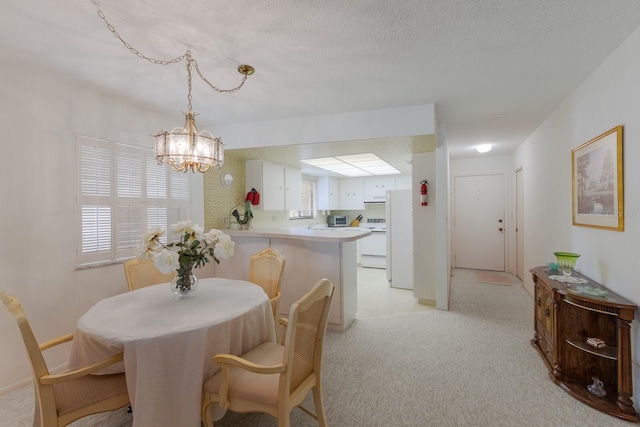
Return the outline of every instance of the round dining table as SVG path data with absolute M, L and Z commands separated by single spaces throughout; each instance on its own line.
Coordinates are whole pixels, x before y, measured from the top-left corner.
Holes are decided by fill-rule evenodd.
M 99 375 L 125 371 L 133 413 L 133 426 L 200 427 L 202 383 L 219 369 L 211 363 L 211 358 L 220 353 L 240 355 L 267 341 L 275 341 L 274 320 L 269 299 L 261 287 L 246 281 L 217 278 L 200 279 L 196 292 L 186 297 L 177 298 L 166 283 L 147 287 L 114 296 L 100 301 L 90 308 L 78 321 L 71 351 L 69 366 L 73 369 L 97 362 L 120 352 L 124 352 L 124 362 L 99 372 Z

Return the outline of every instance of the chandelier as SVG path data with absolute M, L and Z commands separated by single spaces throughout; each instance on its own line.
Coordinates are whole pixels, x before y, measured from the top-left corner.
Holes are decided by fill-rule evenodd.
M 199 77 L 216 92 L 225 93 L 232 93 L 238 91 L 244 84 L 248 76 L 253 74 L 255 70 L 252 66 L 243 64 L 238 67 L 238 72 L 244 76 L 241 82 L 237 87 L 230 89 L 221 89 L 211 84 L 199 70 L 197 62 L 192 56 L 190 50 L 186 50 L 185 54 L 170 60 L 159 60 L 146 56 L 126 42 L 122 38 L 114 28 L 107 20 L 103 12 L 98 9 L 98 15 L 105 23 L 114 36 L 122 42 L 124 46 L 137 56 L 154 64 L 165 65 L 178 63 L 184 60 L 186 64 L 188 88 L 188 110 L 183 112 L 185 116 L 185 122 L 183 127 L 175 127 L 169 132 L 161 129 L 154 136 L 155 140 L 154 149 L 155 157 L 159 164 L 170 164 L 173 169 L 179 172 L 196 171 L 204 173 L 213 166 L 218 168 L 222 166 L 224 161 L 224 147 L 220 137 L 214 137 L 208 130 L 199 131 L 195 123 L 195 118 L 198 113 L 192 110 L 192 67 L 196 71 Z

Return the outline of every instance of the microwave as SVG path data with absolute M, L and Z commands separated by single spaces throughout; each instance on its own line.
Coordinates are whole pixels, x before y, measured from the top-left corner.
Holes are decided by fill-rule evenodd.
M 328 226 L 331 227 L 348 227 L 350 224 L 350 217 L 347 215 L 328 215 L 328 220 L 327 218 Z

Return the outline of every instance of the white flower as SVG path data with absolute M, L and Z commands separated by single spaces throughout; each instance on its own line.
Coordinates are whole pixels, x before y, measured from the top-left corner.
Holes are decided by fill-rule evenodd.
M 214 249 L 214 256 L 220 259 L 226 259 L 234 254 L 234 250 L 235 242 L 234 243 L 228 235 L 224 235 L 219 237 L 219 239 Z
M 217 229 L 211 229 L 209 232 L 205 233 L 203 237 L 206 244 L 211 245 L 216 243 L 219 241 L 220 237 L 227 236 L 226 234 L 221 231 Z
M 164 235 L 165 231 L 160 227 L 154 227 L 156 228 L 151 228 L 147 229 L 147 230 L 143 236 L 143 241 L 147 243 L 151 243 L 156 241 L 160 236 Z
M 167 249 L 162 249 L 161 251 L 153 254 L 153 258 L 156 268 L 164 274 L 168 274 L 175 270 L 179 269 L 179 257 L 178 253 L 171 251 Z
M 190 233 L 194 232 L 194 225 L 191 220 L 186 220 L 184 221 L 180 221 L 175 224 L 172 224 L 170 227 L 171 231 L 177 235 L 182 235 L 186 233 Z M 195 227 L 200 227 L 196 225 Z
M 161 248 L 161 246 L 158 242 L 159 237 L 163 235 L 165 231 L 160 227 L 148 229 L 143 235 L 141 240 L 135 249 L 135 255 L 140 259 L 150 259 L 154 253 L 158 252 Z

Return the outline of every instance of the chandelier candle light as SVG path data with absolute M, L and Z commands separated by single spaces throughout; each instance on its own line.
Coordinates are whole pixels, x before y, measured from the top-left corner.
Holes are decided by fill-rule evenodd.
M 186 296 L 197 289 L 197 278 L 192 274 L 193 269 L 201 267 L 210 262 L 208 256 L 218 263 L 220 258 L 225 259 L 233 255 L 235 244 L 228 235 L 218 229 L 213 229 L 203 234 L 203 228 L 189 220 L 179 222 L 170 226 L 171 232 L 179 237 L 179 241 L 165 244 L 160 241 L 165 232 L 161 227 L 151 228 L 147 230 L 136 250 L 136 256 L 140 259 L 152 259 L 157 269 L 166 275 L 176 270 L 176 275 L 170 283 L 171 288 L 178 297 Z M 176 251 L 169 249 L 177 247 Z
M 137 56 L 154 64 L 166 65 L 180 62 L 184 60 L 186 64 L 188 85 L 188 110 L 183 112 L 185 116 L 185 123 L 183 127 L 175 127 L 171 132 L 160 130 L 154 135 L 155 139 L 154 150 L 158 163 L 169 163 L 174 170 L 179 172 L 196 171 L 204 173 L 213 166 L 218 168 L 222 166 L 224 161 L 224 148 L 221 138 L 215 137 L 207 130 L 199 131 L 195 124 L 195 117 L 198 113 L 192 110 L 192 76 L 191 71 L 193 67 L 202 80 L 211 87 L 214 91 L 224 93 L 232 93 L 238 91 L 244 84 L 248 76 L 254 74 L 255 70 L 252 66 L 243 64 L 238 67 L 238 72 L 244 76 L 240 84 L 232 89 L 221 89 L 211 84 L 199 70 L 197 62 L 192 56 L 190 50 L 186 50 L 185 54 L 170 60 L 158 60 L 146 56 L 126 42 L 122 38 L 114 28 L 107 20 L 103 12 L 98 9 L 98 15 L 105 23 L 114 36 L 122 42 L 124 46 Z

